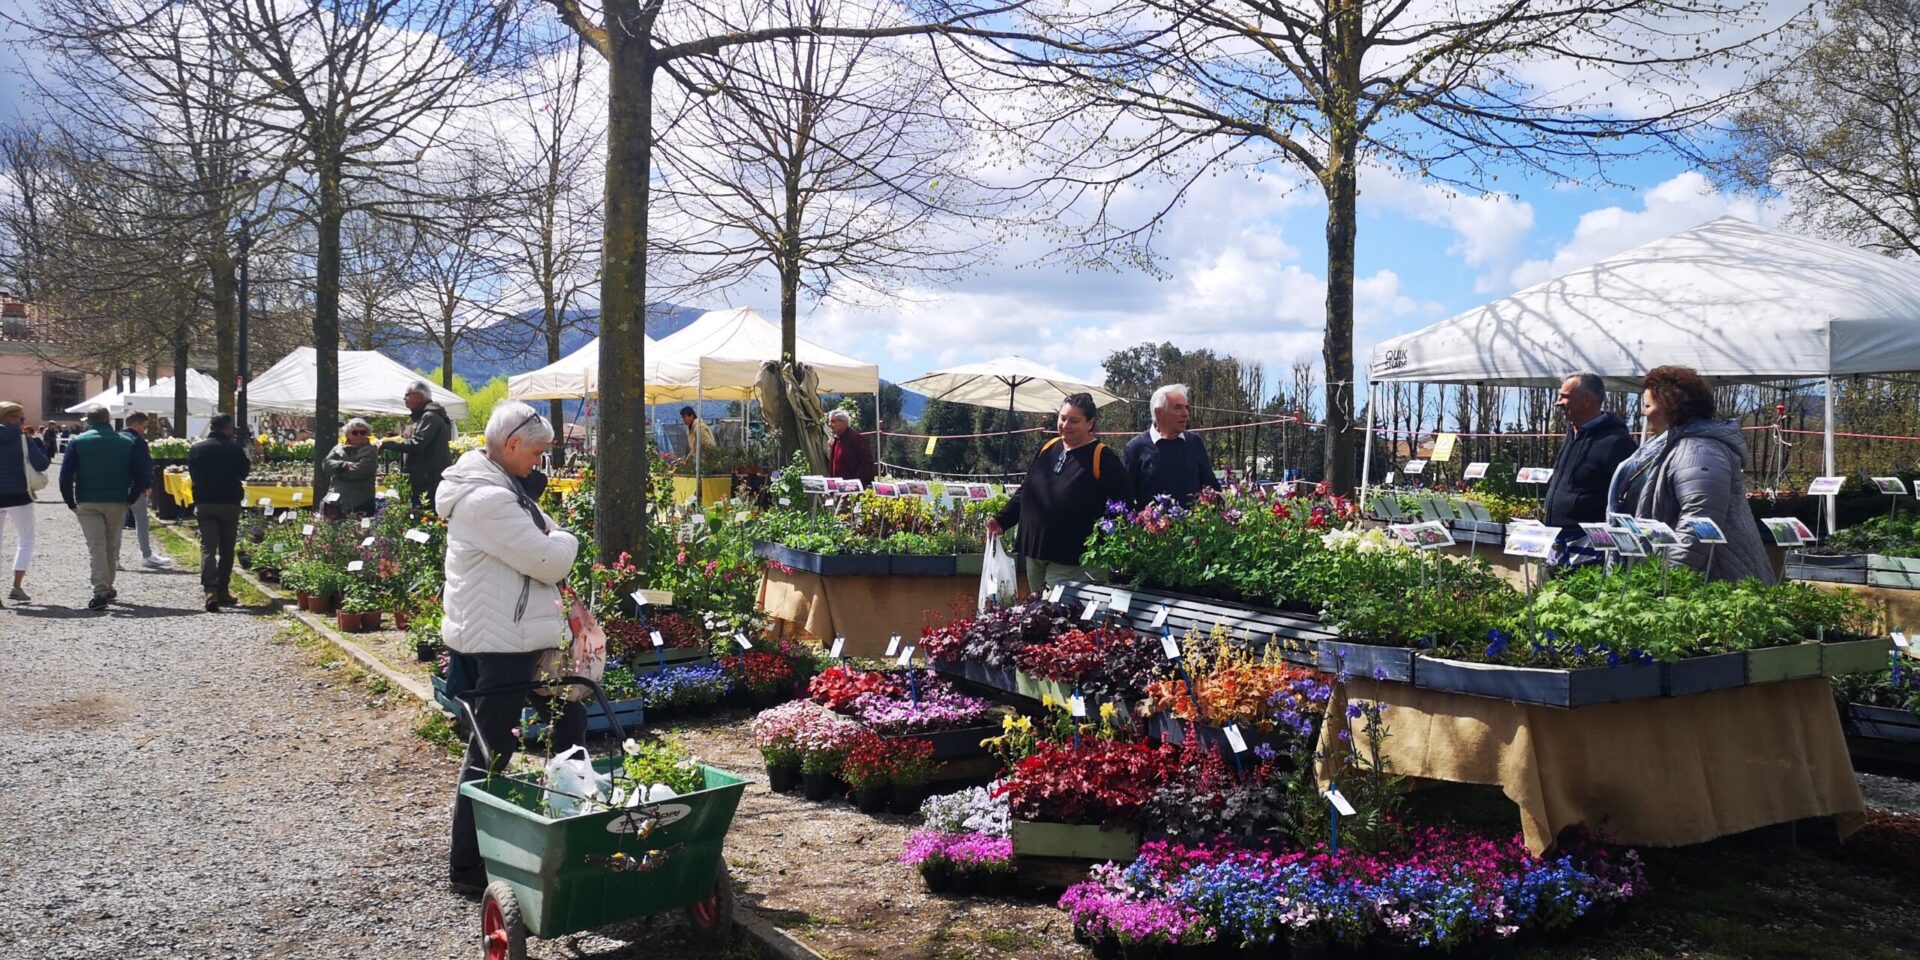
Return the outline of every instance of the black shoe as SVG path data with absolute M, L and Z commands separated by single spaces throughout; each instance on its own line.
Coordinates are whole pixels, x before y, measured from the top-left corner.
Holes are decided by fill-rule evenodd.
M 105 609 L 108 605 L 111 599 L 111 594 L 107 595 L 102 595 L 91 598 L 87 605 L 87 609 L 95 611 Z
M 105 596 L 105 600 L 109 602 L 117 599 L 117 589 L 110 589 Z
M 484 868 L 467 871 L 451 871 L 449 877 L 449 885 L 452 892 L 467 899 L 479 900 L 482 896 L 488 881 Z

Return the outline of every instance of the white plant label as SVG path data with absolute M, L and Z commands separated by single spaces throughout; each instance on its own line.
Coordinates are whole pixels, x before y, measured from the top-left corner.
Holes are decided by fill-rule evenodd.
M 748 522 L 752 516 L 751 511 L 745 510 L 741 510 L 734 513 L 734 522 L 737 524 Z
M 1156 629 L 1164 627 L 1167 621 L 1169 613 L 1169 608 L 1163 605 L 1158 608 L 1150 627 Z
M 1111 611 L 1116 614 L 1126 614 L 1131 607 L 1132 595 L 1130 591 L 1115 589 L 1111 593 L 1109 604 Z
M 1094 619 L 1095 612 L 1099 605 L 1098 599 L 1089 599 L 1086 604 L 1080 617 L 1081 621 L 1090 621 Z
M 334 491 L 327 494 L 323 499 L 323 503 L 337 503 L 341 499 L 341 495 L 338 491 Z
M 353 560 L 348 563 L 346 567 L 347 572 L 361 572 L 364 568 L 364 561 L 358 560 Z
M 650 602 L 648 598 L 644 595 L 644 591 L 636 590 L 631 596 L 635 602 L 637 607 L 642 608 L 646 607 Z
M 1088 715 L 1083 695 L 1075 694 L 1069 697 L 1069 704 L 1070 716 L 1078 718 L 1084 718 Z
M 1179 659 L 1181 652 L 1178 642 L 1168 633 L 1163 633 L 1160 638 L 1165 655 L 1170 661 Z
M 307 524 L 302 526 L 302 535 L 310 537 L 314 532 L 315 527 L 311 524 Z
M 1473 462 L 1468 464 L 1463 473 L 1463 479 L 1471 480 L 1476 479 L 1483 479 L 1486 475 L 1489 466 L 1489 462 Z
M 385 492 L 386 497 L 390 499 L 397 499 L 399 495 L 397 488 L 388 488 Z
M 742 632 L 736 632 L 736 643 L 744 650 L 752 650 L 752 641 Z
M 665 643 L 663 635 L 657 630 L 650 631 L 651 645 L 657 648 L 664 647 Z
M 889 643 L 884 654 L 889 657 L 895 656 L 898 652 L 900 646 L 901 638 L 899 634 L 893 634 L 890 638 Z
M 1048 593 L 1048 602 L 1059 603 L 1064 595 L 1065 584 L 1055 584 Z
M 376 538 L 372 536 L 368 536 L 360 543 L 362 548 L 370 547 L 375 543 Z
M 915 650 L 914 646 L 908 646 L 900 652 L 897 662 L 899 666 L 904 667 L 910 666 L 912 656 Z
M 1343 816 L 1357 816 L 1357 811 L 1337 788 L 1329 788 L 1325 793 L 1325 797 L 1339 814 Z
M 427 532 L 417 529 L 410 529 L 403 535 L 406 540 L 421 544 L 427 544 L 430 540 L 430 536 Z
M 1428 463 L 1428 460 L 1418 459 L 1414 459 L 1406 462 L 1403 466 L 1403 472 L 1408 475 L 1422 475 Z
M 278 518 L 278 522 L 283 523 L 292 522 L 296 517 L 294 513 L 289 511 L 281 513 Z
M 303 501 L 305 496 L 304 491 L 294 491 L 291 496 L 292 502 L 299 503 Z
M 781 506 L 786 507 L 791 506 L 791 499 L 787 497 L 781 497 L 778 502 Z
M 371 518 L 362 518 L 360 522 L 360 529 L 364 531 L 366 530 L 370 530 L 373 522 Z
M 1895 630 L 1891 632 L 1891 638 L 1895 647 L 1902 649 L 1906 649 L 1909 643 L 1903 631 L 1899 630 Z
M 1235 754 L 1247 752 L 1248 746 L 1237 724 L 1229 724 L 1223 730 L 1229 745 Z
M 844 636 L 835 636 L 829 655 L 837 659 L 842 658 L 845 640 Z
M 1827 476 L 1816 478 L 1809 483 L 1808 494 L 1815 496 L 1831 496 L 1840 493 L 1845 480 L 1845 476 Z
M 267 496 L 261 496 L 258 501 L 258 505 L 262 508 L 266 508 L 270 509 L 271 505 L 271 498 Z

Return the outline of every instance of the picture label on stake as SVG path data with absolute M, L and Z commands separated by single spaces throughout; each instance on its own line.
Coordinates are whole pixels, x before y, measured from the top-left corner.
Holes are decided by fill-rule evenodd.
M 417 529 L 410 529 L 403 535 L 406 540 L 421 544 L 427 544 L 430 540 L 430 536 L 427 532 Z
M 901 651 L 897 661 L 898 665 L 902 667 L 906 667 L 910 666 L 912 656 L 915 650 L 914 646 L 908 646 Z
M 1116 589 L 1111 592 L 1109 603 L 1110 610 L 1116 614 L 1126 614 L 1131 606 L 1132 595 L 1130 591 Z
M 886 656 L 891 657 L 895 656 L 898 652 L 902 638 L 897 634 L 893 634 L 890 638 L 888 645 L 885 652 Z
M 664 636 L 657 629 L 650 631 L 650 638 L 653 646 L 657 648 L 665 646 Z
M 1163 633 L 1160 637 L 1164 652 L 1168 660 L 1177 660 L 1182 655 L 1177 641 L 1168 633 Z
M 1237 754 L 1247 752 L 1248 746 L 1237 724 L 1230 724 L 1222 729 L 1233 752 Z
M 1150 627 L 1156 629 L 1164 627 L 1167 621 L 1169 613 L 1169 608 L 1162 604 L 1157 610 L 1154 618 Z
M 845 640 L 844 636 L 837 636 L 834 637 L 829 655 L 837 659 L 842 657 Z
M 1489 462 L 1472 462 L 1467 465 L 1462 475 L 1465 480 L 1483 479 L 1486 475 L 1489 466 Z
M 1326 798 L 1337 812 L 1343 816 L 1357 816 L 1357 811 L 1350 802 L 1336 787 L 1331 787 L 1325 793 Z

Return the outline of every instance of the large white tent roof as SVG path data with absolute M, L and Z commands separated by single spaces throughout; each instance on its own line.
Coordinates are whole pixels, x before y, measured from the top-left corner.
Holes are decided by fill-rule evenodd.
M 1665 363 L 1688 366 L 1712 378 L 1751 380 L 1920 370 L 1920 268 L 1841 244 L 1768 230 L 1729 216 L 1640 246 L 1374 347 L 1368 372 L 1373 381 L 1465 382 L 1506 385 L 1553 385 L 1572 372 L 1589 371 L 1624 381 Z
M 651 403 L 669 400 L 708 399 L 737 400 L 753 398 L 763 362 L 780 360 L 781 329 L 752 309 L 740 308 L 707 312 L 685 328 L 658 341 L 659 364 L 648 362 L 646 400 Z M 878 390 L 879 372 L 876 364 L 866 363 L 802 339 L 796 342 L 797 359 L 817 370 L 820 393 L 864 393 Z
M 518 400 L 563 400 L 598 395 L 598 376 L 600 339 L 596 337 L 569 355 L 540 369 L 509 378 L 508 398 Z M 653 372 L 657 367 L 658 342 L 645 337 L 646 360 L 649 384 L 654 380 Z
M 375 351 L 339 351 L 339 409 L 342 414 L 400 415 L 409 413 L 402 398 L 411 383 L 424 377 Z M 309 413 L 317 409 L 317 355 L 312 347 L 299 347 L 251 382 L 247 392 L 248 409 L 258 412 L 290 412 Z M 429 381 L 433 400 L 441 404 L 454 421 L 467 416 L 467 402 L 451 391 Z

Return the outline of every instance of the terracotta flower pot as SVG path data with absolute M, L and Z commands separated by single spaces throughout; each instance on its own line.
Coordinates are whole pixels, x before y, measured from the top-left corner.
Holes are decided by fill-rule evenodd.
M 336 599 L 333 594 L 326 595 L 314 595 L 310 597 L 307 609 L 311 612 L 323 616 L 333 615 L 335 609 Z
M 357 612 L 349 612 L 342 610 L 335 613 L 337 626 L 341 631 L 351 633 L 360 631 L 362 619 L 362 614 Z
M 398 630 L 404 630 L 408 629 L 410 622 L 410 617 L 407 611 L 403 610 L 396 610 L 392 612 L 394 628 Z
M 383 615 L 381 611 L 365 611 L 361 615 L 360 629 L 364 632 L 377 631 L 381 629 Z
M 310 609 L 310 603 L 312 596 L 308 591 L 301 589 L 296 591 L 296 602 L 299 609 L 304 610 Z

